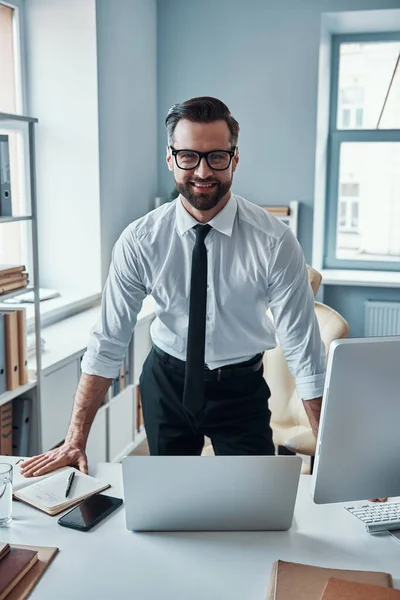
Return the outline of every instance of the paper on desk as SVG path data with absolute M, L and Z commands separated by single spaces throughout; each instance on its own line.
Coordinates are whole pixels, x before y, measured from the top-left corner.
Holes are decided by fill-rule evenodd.
M 13 492 L 17 491 L 33 484 L 39 481 L 41 481 L 60 472 L 70 469 L 68 466 L 60 468 L 51 472 L 41 476 L 31 477 L 25 477 L 21 474 L 22 462 L 18 461 L 23 461 L 28 459 L 26 457 L 0 456 L 0 462 L 8 463 L 13 465 Z
M 86 475 L 75 469 L 69 467 L 67 472 L 61 472 L 56 474 L 52 477 L 38 482 L 24 489 L 23 493 L 19 497 L 29 502 L 51 509 L 65 503 L 73 503 L 73 501 L 89 495 L 107 487 L 101 482 L 90 476 Z M 69 475 L 71 471 L 75 471 L 75 475 L 70 492 L 66 499 L 65 495 Z

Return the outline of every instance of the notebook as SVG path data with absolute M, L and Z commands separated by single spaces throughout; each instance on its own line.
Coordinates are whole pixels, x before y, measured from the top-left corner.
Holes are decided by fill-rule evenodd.
M 322 594 L 329 578 L 339 578 L 343 580 L 365 583 L 388 588 L 392 588 L 392 578 L 390 574 L 378 572 L 343 570 L 318 567 L 282 561 L 280 560 L 273 564 L 269 590 L 266 600 L 292 600 L 294 597 L 297 600 L 320 600 Z
M 23 548 L 29 550 L 37 551 L 38 555 L 38 559 L 32 567 L 22 579 L 18 583 L 7 597 L 6 600 L 24 600 L 26 599 L 54 558 L 58 551 L 58 548 L 54 547 L 31 546 L 17 545 L 12 545 L 13 548 Z
M 14 498 L 22 501 L 52 516 L 56 515 L 90 496 L 111 487 L 109 484 L 105 484 L 90 476 L 82 473 L 78 470 L 71 467 L 68 468 L 51 476 L 31 484 L 13 492 Z M 69 475 L 74 470 L 75 475 L 69 495 L 65 498 L 65 493 Z
M 10 545 L 7 543 L 0 542 L 0 561 L 10 550 Z
M 37 482 L 48 478 L 49 477 L 53 476 L 57 473 L 65 471 L 71 468 L 66 466 L 41 476 L 25 478 L 21 473 L 21 469 L 23 462 L 28 459 L 23 457 L 9 456 L 0 456 L 0 462 L 7 463 L 13 465 L 13 493 L 23 488 L 31 485 Z
M 400 590 L 396 590 L 378 586 L 360 583 L 341 580 L 342 579 L 330 578 L 320 599 L 322 600 L 400 600 Z
M 0 600 L 4 600 L 13 589 L 24 576 L 33 566 L 38 559 L 38 552 L 34 550 L 28 549 L 18 548 L 11 546 L 10 550 L 7 554 L 0 562 Z

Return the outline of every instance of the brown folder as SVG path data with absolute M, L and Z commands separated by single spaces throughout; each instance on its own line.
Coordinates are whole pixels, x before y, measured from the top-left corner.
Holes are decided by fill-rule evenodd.
M 8 599 L 10 593 L 24 576 L 33 566 L 38 559 L 38 552 L 34 550 L 22 548 L 16 548 L 15 546 L 11 546 L 10 552 L 0 561 L 0 600 L 4 600 L 7 596 Z
M 269 593 L 266 600 L 320 600 L 322 594 L 329 578 L 339 578 L 348 581 L 352 581 L 390 588 L 392 587 L 392 578 L 390 574 L 378 572 L 343 570 L 318 567 L 313 566 L 287 562 L 278 560 L 273 566 L 272 576 L 276 570 L 276 575 L 271 583 Z
M 4 456 L 12 456 L 13 452 L 12 443 L 12 401 L 10 401 L 0 407 L 0 454 Z
M 18 322 L 17 311 L 4 312 L 5 338 L 6 362 L 6 386 L 7 390 L 13 390 L 19 387 L 19 374 L 18 329 Z
M 25 271 L 25 266 L 23 265 L 3 264 L 0 264 L 0 276 L 5 276 Z
M 32 550 L 38 552 L 38 560 L 8 596 L 6 600 L 25 600 L 37 583 L 54 558 L 58 551 L 58 548 L 54 547 L 29 546 L 21 545 L 12 545 L 13 548 L 20 548 Z
M 346 581 L 340 579 L 330 578 L 321 597 L 321 600 L 396 600 L 400 600 L 400 590 L 389 589 L 384 587 L 361 583 Z
M 28 384 L 29 376 L 28 368 L 27 345 L 26 316 L 26 308 L 16 308 L 17 315 L 18 331 L 18 348 L 19 370 L 19 381 L 20 385 Z

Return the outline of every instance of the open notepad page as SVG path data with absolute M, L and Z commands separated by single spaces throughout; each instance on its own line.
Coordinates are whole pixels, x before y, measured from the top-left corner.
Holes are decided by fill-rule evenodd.
M 31 485 L 39 481 L 43 480 L 56 474 L 60 472 L 65 471 L 70 469 L 70 467 L 66 466 L 41 476 L 31 477 L 24 477 L 21 473 L 21 469 L 23 465 L 23 461 L 28 459 L 20 457 L 6 456 L 0 456 L 0 462 L 8 463 L 13 465 L 13 493 L 23 488 Z
M 99 481 L 90 476 L 84 474 L 76 469 L 70 467 L 66 470 L 18 491 L 14 494 L 16 498 L 26 502 L 31 505 L 50 514 L 56 514 L 60 512 L 93 494 L 107 489 L 110 485 Z M 68 497 L 64 497 L 68 481 L 69 475 L 71 471 L 75 471 L 75 476 Z

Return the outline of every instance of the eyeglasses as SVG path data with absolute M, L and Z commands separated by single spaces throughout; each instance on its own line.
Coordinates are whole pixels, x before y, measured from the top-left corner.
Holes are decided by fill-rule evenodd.
M 208 152 L 201 152 L 183 149 L 177 150 L 170 145 L 171 154 L 175 157 L 175 161 L 178 168 L 185 170 L 192 170 L 197 168 L 203 158 L 205 158 L 207 164 L 210 169 L 217 171 L 222 171 L 228 169 L 230 165 L 236 149 L 235 145 L 230 151 L 224 150 L 215 150 Z

